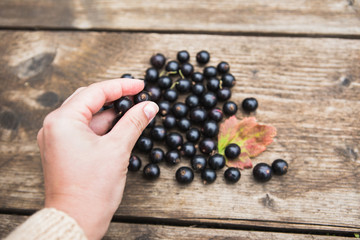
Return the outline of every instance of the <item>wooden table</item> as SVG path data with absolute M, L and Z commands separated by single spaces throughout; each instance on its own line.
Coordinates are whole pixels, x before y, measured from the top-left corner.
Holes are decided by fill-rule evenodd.
M 238 104 L 246 97 L 256 97 L 260 105 L 255 115 L 259 122 L 273 125 L 279 131 L 274 143 L 253 161 L 270 163 L 277 158 L 285 158 L 290 164 L 288 175 L 275 178 L 263 185 L 254 181 L 249 170 L 243 170 L 241 181 L 234 185 L 226 184 L 220 170 L 218 180 L 212 185 L 202 185 L 198 174 L 190 186 L 179 186 L 174 179 L 175 168 L 161 164 L 162 173 L 159 180 L 152 182 L 144 180 L 139 173 L 129 174 L 123 201 L 115 215 L 106 239 L 209 239 L 342 239 L 360 233 L 360 53 L 360 2 L 355 0 L 279 0 L 169 1 L 109 0 L 105 1 L 55 0 L 1 0 L 0 8 L 0 238 L 4 236 L 31 214 L 43 206 L 44 191 L 39 152 L 36 143 L 36 135 L 45 115 L 54 109 L 77 88 L 95 82 L 118 77 L 125 72 L 142 78 L 152 55 L 160 51 L 173 60 L 178 50 L 188 49 L 193 64 L 196 52 L 205 49 L 212 53 L 210 65 L 227 60 L 237 81 L 232 97 Z M 237 116 L 241 118 L 245 116 L 241 111 Z M 189 165 L 184 159 L 181 165 Z

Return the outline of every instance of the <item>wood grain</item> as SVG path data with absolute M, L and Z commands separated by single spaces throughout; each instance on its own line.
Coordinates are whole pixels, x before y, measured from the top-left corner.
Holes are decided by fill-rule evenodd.
M 240 182 L 234 185 L 225 184 L 220 170 L 215 184 L 203 186 L 198 174 L 190 186 L 179 186 L 173 178 L 177 168 L 161 164 L 161 175 L 159 180 L 153 182 L 145 181 L 138 172 L 129 174 L 123 201 L 116 214 L 120 218 L 144 218 L 185 221 L 199 223 L 216 223 L 234 226 L 260 226 L 285 229 L 304 229 L 359 232 L 360 200 L 360 164 L 359 153 L 360 131 L 360 89 L 359 78 L 360 42 L 355 40 L 333 39 L 282 38 L 173 34 L 42 32 L 0 32 L 0 87 L 0 140 L 0 209 L 40 209 L 43 202 L 43 185 L 40 161 L 35 139 L 45 115 L 56 107 L 77 88 L 94 82 L 117 77 L 126 72 L 142 78 L 151 54 L 162 52 L 172 60 L 178 50 L 189 49 L 192 63 L 197 50 L 206 49 L 212 53 L 210 65 L 215 65 L 221 60 L 228 61 L 237 80 L 232 99 L 239 104 L 246 97 L 252 96 L 258 98 L 260 106 L 255 115 L 259 122 L 273 125 L 277 128 L 278 134 L 273 144 L 253 162 L 271 162 L 277 158 L 284 158 L 289 162 L 290 168 L 288 174 L 282 177 L 275 177 L 266 184 L 255 183 L 251 175 L 251 170 L 243 170 Z M 185 158 L 179 166 L 190 164 Z M 239 111 L 238 117 L 246 116 Z
M 89 0 L 85 1 L 73 0 L 54 1 L 50 0 L 32 0 L 28 1 L 16 0 L 1 0 L 0 5 L 0 26 L 5 27 L 56 28 L 87 29 L 101 29 L 147 31 L 204 32 L 247 33 L 287 34 L 340 35 L 360 35 L 360 2 L 353 0 L 283 0 L 279 1 L 265 0 L 229 0 L 223 1 L 195 0 L 180 1 L 162 0 L 149 1 L 133 0 L 120 1 L 114 0 L 101 1 L 97 0 Z
M 309 239 L 314 240 L 321 240 L 354 239 L 352 238 L 329 236 L 322 236 L 307 234 L 302 234 L 276 233 L 257 231 L 226 230 L 221 229 L 207 228 L 183 227 L 178 227 L 157 225 L 137 224 L 133 224 L 112 222 L 106 236 L 102 239 L 106 240 L 115 239 L 177 239 L 229 239 L 248 240 L 258 239 L 281 240 L 286 240 L 290 239 L 299 240 L 305 240 Z M 27 219 L 25 216 L 0 214 L 0 238 L 7 236 L 11 231 L 13 229 Z

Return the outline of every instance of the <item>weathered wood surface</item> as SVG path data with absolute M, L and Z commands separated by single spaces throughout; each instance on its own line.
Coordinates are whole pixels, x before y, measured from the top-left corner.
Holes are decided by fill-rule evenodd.
M 92 0 L 83 1 L 79 0 L 64 0 L 60 1 L 48 0 L 33 0 L 29 1 L 17 0 L 1 0 L 0 5 L 0 27 L 30 27 L 92 29 L 134 30 L 145 31 L 171 31 L 204 32 L 251 33 L 305 34 L 348 35 L 360 35 L 360 2 L 353 0 L 283 0 L 279 1 L 267 0 L 228 0 L 224 1 L 192 0 L 184 1 L 158 0 L 152 1 L 130 0 L 123 1 L 113 0 L 104 1 Z
M 260 105 L 255 117 L 261 122 L 275 126 L 279 132 L 275 142 L 263 153 L 255 159 L 255 163 L 264 162 L 270 163 L 277 158 L 285 158 L 289 163 L 290 169 L 287 175 L 274 178 L 266 184 L 256 183 L 251 176 L 251 170 L 243 170 L 240 182 L 234 185 L 225 184 L 220 170 L 218 179 L 214 184 L 203 186 L 198 174 L 190 186 L 179 186 L 174 179 L 175 168 L 161 164 L 161 178 L 154 182 L 145 181 L 139 173 L 129 174 L 123 201 L 116 214 L 120 218 L 148 218 L 163 221 L 167 219 L 195 223 L 217 223 L 232 226 L 260 226 L 283 229 L 303 229 L 360 232 L 360 162 L 359 153 L 360 131 L 360 66 L 360 42 L 355 40 L 332 39 L 247 37 L 205 35 L 112 33 L 36 32 L 0 32 L 0 104 L 0 209 L 40 209 L 43 202 L 43 183 L 39 155 L 35 139 L 45 115 L 57 106 L 77 88 L 94 82 L 117 77 L 126 72 L 142 78 L 151 54 L 162 52 L 170 58 L 174 58 L 178 50 L 189 49 L 193 63 L 196 52 L 207 48 L 212 54 L 210 65 L 216 65 L 221 59 L 231 63 L 231 71 L 237 79 L 232 98 L 239 104 L 245 97 L 253 96 L 257 98 Z M 185 158 L 179 166 L 189 164 Z M 245 116 L 238 112 L 238 117 Z
M 193 239 L 228 239 L 249 240 L 258 239 L 281 240 L 287 240 L 291 239 L 296 240 L 305 240 L 309 239 L 314 240 L 324 240 L 347 239 L 355 239 L 353 238 L 331 236 L 322 236 L 306 234 L 273 233 L 269 232 L 255 231 L 229 230 L 209 228 L 179 227 L 159 225 L 137 224 L 133 224 L 114 222 L 112 222 L 106 236 L 102 239 L 106 240 L 115 239 Z M 0 214 L 0 238 L 7 236 L 13 229 L 28 218 L 24 216 Z

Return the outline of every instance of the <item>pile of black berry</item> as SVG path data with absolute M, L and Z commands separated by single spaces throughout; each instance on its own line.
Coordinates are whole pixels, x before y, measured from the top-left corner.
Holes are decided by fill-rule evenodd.
M 199 51 L 196 56 L 197 68 L 203 68 L 201 72 L 195 70 L 193 65 L 189 62 L 190 56 L 187 51 L 179 51 L 176 60 L 167 61 L 164 55 L 159 53 L 150 58 L 151 67 L 146 70 L 145 79 L 145 90 L 131 98 L 124 96 L 113 103 L 117 116 L 115 123 L 135 104 L 148 100 L 156 102 L 159 107 L 158 115 L 152 120 L 138 140 L 129 162 L 129 171 L 139 171 L 143 161 L 136 155 L 136 151 L 147 154 L 149 163 L 143 167 L 143 176 L 147 179 L 157 179 L 160 175 L 159 164 L 164 161 L 169 165 L 178 165 L 182 159 L 189 159 L 191 167 L 181 166 L 175 173 L 176 180 L 180 183 L 187 184 L 193 181 L 195 172 L 200 173 L 203 183 L 211 183 L 215 181 L 217 176 L 216 171 L 225 167 L 225 157 L 217 152 L 217 138 L 219 131 L 219 123 L 225 118 L 236 114 L 238 107 L 236 103 L 230 100 L 231 96 L 231 89 L 235 84 L 235 77 L 229 72 L 230 68 L 229 64 L 223 60 L 216 66 L 206 66 L 210 59 L 210 54 L 206 51 Z M 225 154 L 228 160 L 236 159 L 241 153 L 240 147 L 235 144 L 230 144 L 226 147 Z M 242 103 L 243 111 L 249 113 L 255 111 L 259 104 L 255 98 L 245 98 Z M 237 168 L 228 168 L 224 173 L 225 179 L 231 183 L 237 182 L 241 175 Z M 257 174 L 253 174 L 258 180 L 267 181 L 268 175 Z M 266 169 L 260 166 L 257 172 L 263 173 Z M 134 78 L 129 74 L 124 74 L 122 78 Z M 222 109 L 216 107 L 222 105 Z M 257 178 L 258 175 L 264 179 Z

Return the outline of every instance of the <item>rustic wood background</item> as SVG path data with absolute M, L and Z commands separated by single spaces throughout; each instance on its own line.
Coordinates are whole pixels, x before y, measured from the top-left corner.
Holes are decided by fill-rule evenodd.
M 226 184 L 219 171 L 218 180 L 214 184 L 203 186 L 198 174 L 190 186 L 179 186 L 174 179 L 176 168 L 161 164 L 161 178 L 154 182 L 145 181 L 139 173 L 129 173 L 123 201 L 114 217 L 114 221 L 105 239 L 129 238 L 156 239 L 232 238 L 237 239 L 337 239 L 326 234 L 349 237 L 360 232 L 360 146 L 360 45 L 359 38 L 360 28 L 359 1 L 239 1 L 136 1 L 38 1 L 2 0 L 0 6 L 0 154 L 0 237 L 4 236 L 29 215 L 43 206 L 43 183 L 39 153 L 36 143 L 36 135 L 46 114 L 55 108 L 77 88 L 94 82 L 118 77 L 127 72 L 141 79 L 152 55 L 160 51 L 171 59 L 175 59 L 177 51 L 187 49 L 191 55 L 191 62 L 195 64 L 195 54 L 205 48 L 212 54 L 210 65 L 215 65 L 222 60 L 228 61 L 237 80 L 232 99 L 239 104 L 246 97 L 257 97 L 260 107 L 254 115 L 262 123 L 271 124 L 277 128 L 278 134 L 273 144 L 253 162 L 271 162 L 277 158 L 285 158 L 291 166 L 287 175 L 274 178 L 266 184 L 259 184 L 252 179 L 251 170 L 244 170 L 240 181 L 234 185 Z M 183 159 L 180 165 L 189 165 L 188 160 Z M 246 116 L 239 111 L 238 118 Z

